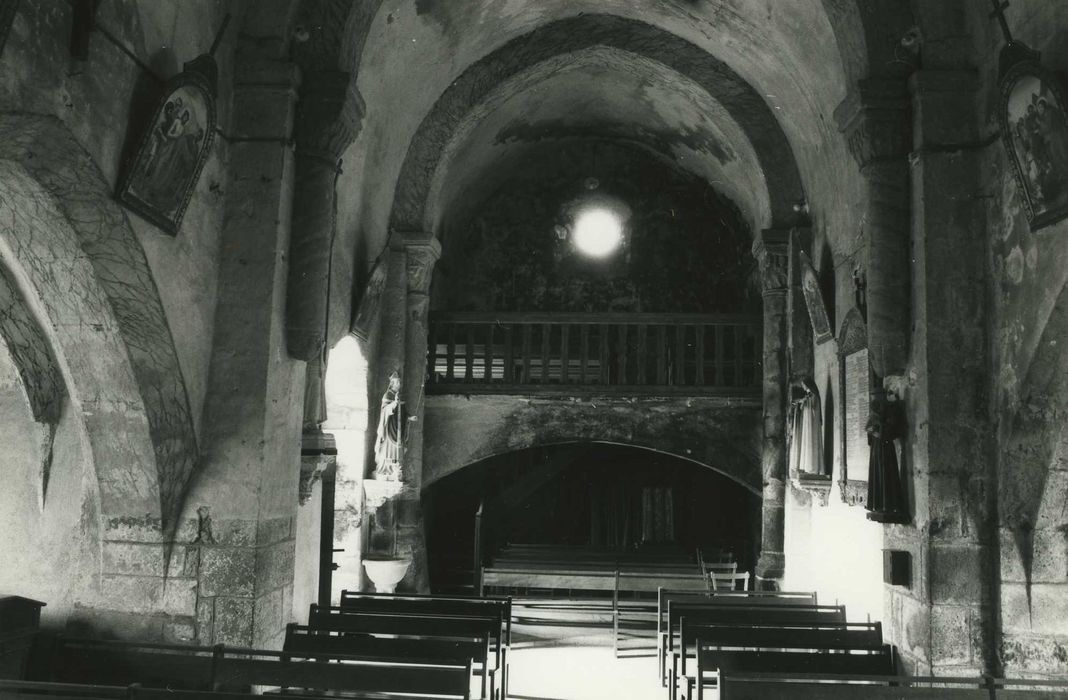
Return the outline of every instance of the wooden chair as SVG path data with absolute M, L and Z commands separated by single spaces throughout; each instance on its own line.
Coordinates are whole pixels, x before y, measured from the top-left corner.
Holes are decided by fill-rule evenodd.
M 713 591 L 726 590 L 736 590 L 749 591 L 750 573 L 748 572 L 718 573 L 714 571 L 709 574 Z

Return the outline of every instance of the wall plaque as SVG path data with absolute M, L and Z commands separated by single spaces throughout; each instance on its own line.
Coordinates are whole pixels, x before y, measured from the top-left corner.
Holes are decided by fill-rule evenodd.
M 839 481 L 843 500 L 850 505 L 863 505 L 867 496 L 868 463 L 870 458 L 866 427 L 869 416 L 871 375 L 867 344 L 867 328 L 860 311 L 854 308 L 846 315 L 839 333 L 838 341 L 840 414 L 840 440 L 842 460 Z

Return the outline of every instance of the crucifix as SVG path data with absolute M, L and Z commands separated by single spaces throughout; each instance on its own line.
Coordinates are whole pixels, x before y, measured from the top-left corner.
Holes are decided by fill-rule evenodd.
M 1004 35 L 1007 43 L 1013 43 L 1013 38 L 1005 14 L 1005 10 L 1009 8 L 1010 4 L 1009 0 L 991 0 L 994 9 L 989 15 L 990 18 L 997 18 Z

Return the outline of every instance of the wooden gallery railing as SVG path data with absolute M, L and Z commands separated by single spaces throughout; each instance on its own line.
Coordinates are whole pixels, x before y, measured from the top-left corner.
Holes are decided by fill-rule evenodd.
M 430 315 L 428 390 L 432 393 L 550 393 L 574 392 L 753 395 L 760 391 L 762 320 L 755 316 L 680 314 L 629 314 L 441 312 Z

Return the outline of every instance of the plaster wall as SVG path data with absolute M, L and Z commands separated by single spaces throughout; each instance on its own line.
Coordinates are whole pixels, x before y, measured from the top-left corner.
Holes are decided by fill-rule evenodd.
M 673 455 L 711 467 L 757 494 L 761 488 L 759 453 L 761 414 L 758 400 L 703 398 L 664 399 L 591 397 L 587 398 L 544 399 L 509 396 L 472 396 L 440 395 L 426 398 L 423 488 L 465 466 L 498 454 L 539 446 L 577 442 L 602 442 L 640 447 Z
M 439 95 L 472 63 L 509 40 L 553 19 L 608 11 L 661 26 L 692 42 L 728 63 L 756 88 L 776 113 L 790 114 L 779 121 L 799 158 L 802 178 L 814 208 L 827 218 L 830 231 L 853 231 L 852 217 L 860 197 L 859 182 L 830 114 L 845 94 L 846 85 L 830 24 L 818 1 L 773 4 L 729 2 L 692 3 L 675 1 L 652 5 L 640 2 L 606 3 L 596 0 L 537 3 L 465 3 L 461 7 L 442 2 L 382 9 L 374 20 L 361 58 L 359 87 L 369 106 L 364 129 L 345 159 L 361 168 L 343 176 L 341 186 L 362 193 L 362 197 L 347 196 L 338 214 L 342 239 L 357 247 L 356 262 L 366 268 L 384 245 L 396 181 L 411 138 Z M 408 87 L 404 90 L 391 89 L 398 80 Z
M 22 1 L 3 52 L 4 71 L 0 71 L 0 110 L 57 116 L 70 131 L 112 185 L 118 182 L 128 123 L 144 109 L 142 94 L 154 80 L 99 32 L 91 34 L 89 60 L 77 63 L 69 55 L 72 7 L 67 3 L 44 0 Z M 217 137 L 177 236 L 172 237 L 130 212 L 127 217 L 147 257 L 173 336 L 196 428 L 199 433 L 208 379 L 218 275 L 217 261 L 228 150 L 227 139 Z M 239 12 L 231 3 L 205 0 L 178 3 L 144 1 L 102 3 L 96 21 L 165 81 L 181 70 L 181 64 L 207 52 L 226 12 Z M 224 133 L 229 129 L 230 81 L 234 41 L 225 39 L 216 54 L 219 70 L 218 126 Z
M 1063 320 L 1068 309 L 1068 220 L 1031 232 L 1006 151 L 999 140 L 984 153 L 983 176 L 989 185 L 987 254 L 990 268 L 992 367 L 989 403 L 994 414 L 997 439 L 1000 608 L 1001 637 L 998 651 L 1007 676 L 1035 675 L 1068 676 L 1068 541 L 1066 445 L 1062 414 L 1068 405 L 1068 388 L 1063 379 L 1068 363 L 1068 327 Z M 1042 65 L 1063 75 L 1068 68 L 1068 8 L 1052 0 L 1023 0 L 1015 5 L 1009 22 L 1016 38 L 1042 53 Z M 997 55 L 1003 41 L 995 26 L 976 36 L 977 52 L 988 59 L 980 71 L 985 88 L 980 107 L 987 133 L 998 131 Z
M 8 355 L 4 351 L 0 356 L 0 445 L 4 445 L 4 488 L 0 489 L 0 559 L 0 588 L 6 595 L 20 595 L 47 603 L 41 614 L 45 627 L 64 626 L 77 607 L 97 585 L 96 573 L 100 564 L 99 506 L 91 458 L 83 447 L 82 428 L 76 411 L 64 410 L 51 446 L 53 452 L 47 497 L 42 505 L 40 491 L 41 471 L 46 445 L 26 438 L 40 433 L 40 427 L 30 414 Z

